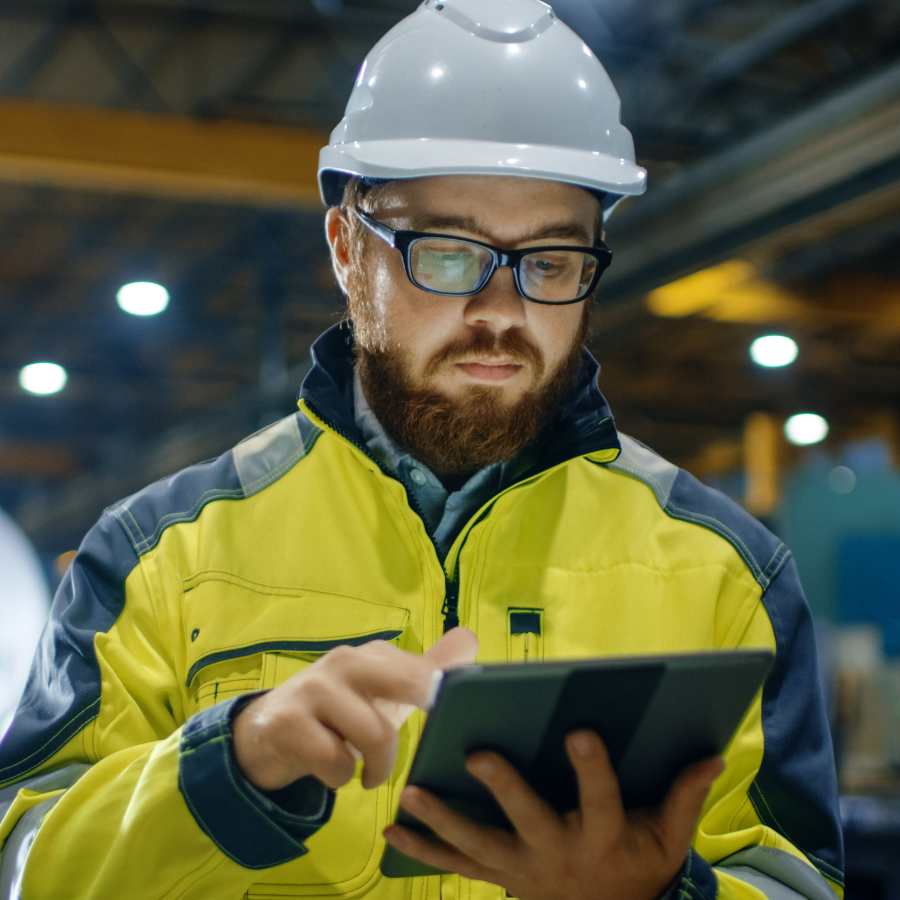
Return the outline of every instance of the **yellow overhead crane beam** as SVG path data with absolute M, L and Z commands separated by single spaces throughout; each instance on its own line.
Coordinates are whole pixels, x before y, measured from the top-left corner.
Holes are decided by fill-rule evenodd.
M 298 129 L 229 121 L 211 121 L 17 100 L 1 100 L 0 105 L 0 182 L 40 185 L 170 197 L 211 202 L 232 202 L 263 206 L 293 206 L 321 208 L 316 179 L 318 151 L 328 140 L 327 134 Z

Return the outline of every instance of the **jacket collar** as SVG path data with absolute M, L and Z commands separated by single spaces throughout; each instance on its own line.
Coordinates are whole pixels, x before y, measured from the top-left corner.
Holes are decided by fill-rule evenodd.
M 564 404 L 553 426 L 541 441 L 539 463 L 527 474 L 532 475 L 572 458 L 604 450 L 622 449 L 609 407 L 596 384 L 600 366 L 588 351 L 584 349 L 580 369 L 569 400 Z M 301 385 L 300 396 L 314 412 L 336 430 L 359 446 L 364 448 L 364 438 L 354 420 L 353 405 L 353 330 L 350 321 L 343 321 L 329 329 L 316 340 L 311 349 L 313 366 Z

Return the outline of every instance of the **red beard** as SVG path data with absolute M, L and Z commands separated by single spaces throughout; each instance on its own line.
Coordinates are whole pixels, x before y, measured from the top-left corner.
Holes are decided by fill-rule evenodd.
M 508 406 L 501 401 L 498 390 L 486 385 L 471 385 L 459 399 L 451 399 L 436 391 L 415 386 L 403 353 L 395 348 L 370 350 L 358 343 L 355 351 L 365 397 L 382 426 L 402 449 L 440 475 L 468 474 L 493 463 L 510 460 L 531 444 L 552 421 L 570 391 L 579 368 L 583 346 L 589 327 L 592 303 L 588 299 L 577 334 L 568 353 L 551 377 L 544 382 L 545 363 L 540 349 L 528 342 L 518 330 L 507 330 L 497 337 L 486 331 L 475 331 L 471 340 L 454 342 L 441 350 L 426 364 L 425 375 L 435 374 L 445 364 L 493 354 L 507 356 L 530 369 L 539 387 L 528 391 L 519 401 Z

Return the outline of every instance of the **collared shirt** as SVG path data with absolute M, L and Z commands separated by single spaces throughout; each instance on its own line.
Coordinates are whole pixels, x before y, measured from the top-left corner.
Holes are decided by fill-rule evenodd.
M 387 433 L 373 412 L 364 395 L 358 370 L 354 370 L 354 419 L 363 435 L 369 452 L 380 462 L 394 472 L 412 495 L 423 513 L 425 523 L 441 559 L 445 558 L 456 537 L 477 510 L 521 476 L 534 462 L 535 452 L 529 448 L 510 461 L 494 463 L 477 471 L 459 490 L 448 492 L 438 477 L 424 464 L 401 449 Z

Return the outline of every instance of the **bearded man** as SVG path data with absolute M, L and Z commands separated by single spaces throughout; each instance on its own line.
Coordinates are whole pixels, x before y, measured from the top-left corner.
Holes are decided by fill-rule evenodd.
M 317 340 L 297 413 L 251 437 L 217 460 L 199 464 L 112 506 L 86 538 L 57 596 L 25 696 L 0 751 L 2 896 L 105 898 L 353 897 L 482 900 L 654 900 L 659 897 L 826 898 L 841 894 L 841 848 L 830 740 L 818 691 L 811 621 L 788 549 L 732 503 L 617 431 L 597 384 L 598 365 L 584 348 L 597 284 L 612 255 L 602 240 L 602 222 L 623 195 L 641 193 L 644 183 L 610 83 L 591 52 L 538 0 L 428 0 L 370 53 L 320 170 L 332 262 L 350 317 Z M 570 733 L 566 746 L 579 783 L 580 809 L 560 817 L 497 754 L 475 753 L 467 763 L 508 814 L 513 832 L 471 822 L 419 788 L 402 788 L 422 726 L 422 708 L 435 670 L 472 661 L 515 661 L 761 646 L 776 650 L 774 668 L 724 756 L 692 766 L 677 779 L 659 809 L 625 812 L 604 745 L 592 731 Z M 391 880 L 378 871 L 385 841 L 447 875 Z M 434 830 L 432 840 L 391 823 L 399 802 Z

